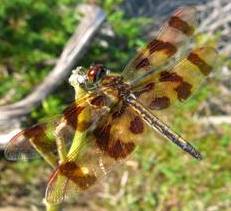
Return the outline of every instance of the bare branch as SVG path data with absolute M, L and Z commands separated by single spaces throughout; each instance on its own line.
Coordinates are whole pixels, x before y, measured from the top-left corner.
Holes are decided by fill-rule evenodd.
M 101 25 L 105 19 L 105 14 L 99 7 L 91 5 L 81 5 L 78 9 L 85 15 L 80 23 L 77 28 L 75 32 L 68 42 L 63 51 L 57 63 L 53 69 L 39 86 L 36 87 L 33 92 L 20 101 L 13 104 L 0 107 L 0 120 L 5 120 L 19 117 L 29 113 L 34 107 L 39 105 L 42 100 L 47 97 L 49 93 L 53 91 L 59 85 L 60 85 L 69 74 L 72 69 L 76 64 L 83 56 L 91 40 L 99 29 Z
M 209 116 L 211 117 L 207 117 L 199 118 L 198 121 L 199 123 L 207 125 L 210 124 L 216 125 L 223 124 L 231 124 L 231 116 Z

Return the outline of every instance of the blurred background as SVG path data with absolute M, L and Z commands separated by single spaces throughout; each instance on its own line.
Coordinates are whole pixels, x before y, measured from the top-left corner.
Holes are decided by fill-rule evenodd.
M 231 164 L 230 160 L 231 146 L 231 2 L 227 0 L 116 0 L 11 0 L 2 0 L 0 9 L 0 138 L 1 159 L 0 164 L 0 210 L 45 210 L 42 201 L 51 168 L 42 160 L 35 160 L 27 162 L 7 162 L 2 154 L 5 144 L 11 135 L 21 128 L 32 125 L 41 119 L 46 118 L 61 112 L 74 98 L 74 91 L 67 82 L 73 68 L 80 65 L 87 67 L 93 63 L 102 63 L 112 70 L 120 72 L 129 60 L 144 43 L 153 36 L 166 18 L 179 6 L 196 3 L 199 22 L 197 36 L 195 37 L 196 45 L 208 44 L 217 46 L 220 56 L 219 61 L 210 77 L 193 98 L 177 109 L 167 117 L 170 125 L 198 148 L 204 156 L 204 160 L 200 162 L 194 160 L 171 144 L 158 137 L 140 149 L 122 165 L 113 170 L 105 180 L 89 193 L 80 194 L 63 205 L 63 210 L 159 210 L 187 210 L 210 211 L 231 210 Z M 79 48 L 75 52 L 72 48 Z M 82 38 L 87 37 L 87 41 Z

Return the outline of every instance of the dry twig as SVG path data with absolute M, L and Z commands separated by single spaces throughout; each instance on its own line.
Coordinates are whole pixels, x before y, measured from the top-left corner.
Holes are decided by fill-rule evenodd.
M 227 124 L 231 124 L 231 116 L 211 116 L 207 117 L 199 118 L 198 121 L 200 123 L 206 125 L 212 124 L 213 125 Z
M 58 85 L 60 85 L 69 74 L 72 69 L 76 64 L 83 56 L 91 40 L 99 29 L 101 25 L 105 19 L 105 15 L 103 11 L 99 7 L 91 5 L 83 5 L 77 8 L 85 15 L 80 23 L 77 28 L 75 32 L 68 42 L 63 51 L 57 63 L 53 69 L 41 84 L 33 90 L 33 92 L 20 101 L 10 105 L 0 106 L 0 120 L 6 122 L 10 119 L 19 117 L 29 113 L 34 107 L 40 104 L 43 99 L 47 97 L 49 93 L 53 91 Z

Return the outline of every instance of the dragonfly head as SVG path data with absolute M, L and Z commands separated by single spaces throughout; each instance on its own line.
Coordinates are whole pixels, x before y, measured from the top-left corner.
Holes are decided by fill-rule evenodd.
M 72 75 L 69 80 L 71 83 L 72 85 L 73 83 L 72 81 L 78 82 L 77 83 L 86 90 L 88 91 L 96 89 L 98 87 L 99 83 L 109 72 L 110 71 L 101 64 L 93 64 L 95 65 L 91 65 L 88 69 L 81 67 L 77 67 L 77 69 L 73 71 Z

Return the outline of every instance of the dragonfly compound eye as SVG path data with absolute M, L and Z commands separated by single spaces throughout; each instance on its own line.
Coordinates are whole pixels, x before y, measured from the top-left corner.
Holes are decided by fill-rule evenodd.
M 91 65 L 87 73 L 87 77 L 89 81 L 90 82 L 94 83 L 99 81 L 105 76 L 107 71 L 105 67 L 101 64 L 94 64 L 96 65 Z

